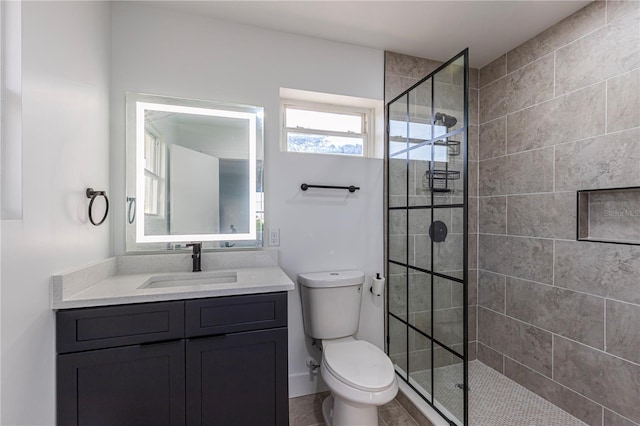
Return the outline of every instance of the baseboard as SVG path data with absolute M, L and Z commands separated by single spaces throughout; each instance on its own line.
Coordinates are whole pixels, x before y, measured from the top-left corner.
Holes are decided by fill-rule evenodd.
M 326 391 L 328 390 L 328 388 L 321 378 L 319 373 L 312 376 L 308 373 L 301 373 L 289 375 L 289 398 L 313 394 Z

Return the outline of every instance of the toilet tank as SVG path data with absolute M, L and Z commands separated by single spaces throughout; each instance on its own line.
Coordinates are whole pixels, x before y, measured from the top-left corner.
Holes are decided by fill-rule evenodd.
M 359 321 L 362 290 L 365 277 L 362 271 L 337 271 L 335 272 L 321 272 L 300 274 L 297 279 L 300 286 L 304 327 L 307 335 L 316 339 L 333 339 L 351 336 L 357 332 Z

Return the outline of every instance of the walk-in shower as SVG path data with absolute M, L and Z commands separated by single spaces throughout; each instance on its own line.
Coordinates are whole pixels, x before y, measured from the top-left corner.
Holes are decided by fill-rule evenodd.
M 467 239 L 467 205 L 468 50 L 465 50 L 387 104 L 387 273 L 389 281 L 387 303 L 387 350 L 399 377 L 449 421 L 459 425 L 468 424 L 468 374 Z

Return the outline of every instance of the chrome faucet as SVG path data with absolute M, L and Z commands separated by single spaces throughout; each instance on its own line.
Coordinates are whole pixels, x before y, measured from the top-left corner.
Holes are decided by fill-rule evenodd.
M 191 256 L 193 260 L 193 271 L 191 272 L 200 272 L 201 270 L 201 257 L 202 243 L 198 242 L 194 242 L 186 245 L 187 247 L 191 247 L 193 248 L 193 252 Z

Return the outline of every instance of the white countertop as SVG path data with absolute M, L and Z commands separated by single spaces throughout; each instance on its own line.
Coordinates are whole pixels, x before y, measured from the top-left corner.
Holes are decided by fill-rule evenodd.
M 112 258 L 77 270 L 53 276 L 52 285 L 52 309 L 56 310 L 63 309 L 102 306 L 163 301 L 248 294 L 287 291 L 293 290 L 295 286 L 292 280 L 277 266 L 239 267 L 214 269 L 217 272 L 235 272 L 237 276 L 235 282 L 210 284 L 182 285 L 175 287 L 153 288 L 144 288 L 145 283 L 154 277 L 174 276 L 177 272 L 159 272 L 124 274 L 118 274 L 117 260 Z M 213 270 L 202 272 L 204 277 Z M 184 269 L 180 274 L 184 274 Z

